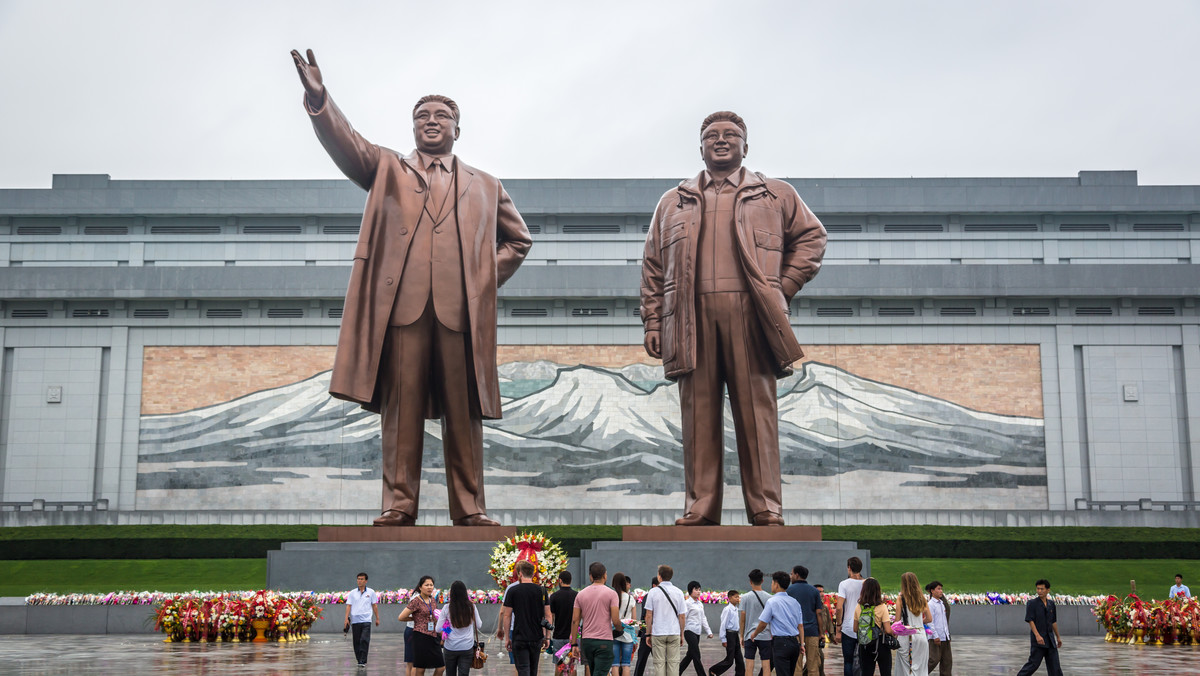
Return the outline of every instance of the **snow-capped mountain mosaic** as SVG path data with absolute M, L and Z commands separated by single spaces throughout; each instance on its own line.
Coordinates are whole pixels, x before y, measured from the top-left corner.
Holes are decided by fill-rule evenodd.
M 1047 499 L 1043 419 L 982 412 L 896 386 L 867 379 L 829 365 L 809 361 L 778 385 L 784 508 L 905 508 L 1006 509 L 1045 508 Z M 485 466 L 489 509 L 585 508 L 678 509 L 683 504 L 678 388 L 662 379 L 662 368 L 637 363 L 619 369 L 523 360 L 500 366 L 504 419 L 484 422 Z M 304 380 L 186 412 L 141 416 L 137 488 L 139 509 L 229 509 L 235 504 L 261 509 L 296 509 L 297 487 L 315 509 L 376 509 L 379 504 L 380 429 L 377 416 L 328 396 L 329 371 Z M 439 423 L 427 422 L 422 507 L 445 506 Z M 732 420 L 726 412 L 726 509 L 741 507 Z

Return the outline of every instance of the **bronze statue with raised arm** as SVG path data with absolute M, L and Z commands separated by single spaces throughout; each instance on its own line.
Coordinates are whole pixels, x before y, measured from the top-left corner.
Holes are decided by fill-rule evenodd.
M 368 194 L 346 297 L 330 387 L 331 396 L 354 402 L 382 416 L 382 513 L 373 523 L 379 526 L 413 526 L 418 515 L 425 419 L 440 419 L 450 517 L 455 525 L 498 525 L 486 516 L 482 447 L 482 420 L 502 417 L 496 358 L 496 289 L 513 275 L 531 248 L 530 232 L 498 179 L 463 162 L 451 152 L 460 133 L 458 105 L 446 96 L 428 95 L 417 101 L 412 118 L 416 150 L 405 155 L 369 142 L 355 131 L 330 97 L 311 49 L 306 58 L 296 51 L 291 54 L 305 90 L 305 106 L 319 140 L 341 171 Z
M 676 525 L 719 525 L 723 497 L 724 393 L 727 387 L 732 410 L 743 495 L 748 521 L 754 525 L 783 525 L 776 379 L 792 372 L 792 364 L 804 355 L 789 324 L 788 307 L 793 296 L 818 273 L 826 245 L 826 230 L 790 184 L 749 171 L 741 164 L 748 151 L 746 122 L 733 112 L 723 111 L 707 116 L 700 128 L 700 150 L 706 169 L 663 195 L 655 211 L 645 244 L 641 288 L 645 349 L 650 356 L 662 359 L 666 377 L 678 382 L 681 407 L 685 490 L 684 514 Z

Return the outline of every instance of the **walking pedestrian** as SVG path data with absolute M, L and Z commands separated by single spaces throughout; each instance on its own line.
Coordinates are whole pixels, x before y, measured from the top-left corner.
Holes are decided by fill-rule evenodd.
M 518 676 L 536 676 L 540 652 L 550 645 L 550 630 L 552 626 L 548 596 L 540 585 L 533 583 L 534 565 L 526 560 L 516 562 L 514 569 L 519 582 L 509 588 L 501 611 L 497 637 L 506 641 L 506 648 L 512 652 Z M 510 626 L 511 619 L 511 634 L 505 638 L 506 629 Z
M 840 582 L 835 600 L 835 612 L 834 623 L 836 628 L 832 639 L 835 644 L 841 643 L 844 666 L 844 676 L 853 676 L 853 666 L 854 658 L 857 653 L 857 636 L 853 624 L 853 612 L 859 598 L 863 581 L 862 574 L 863 562 L 857 557 L 850 557 L 847 561 L 848 578 Z
M 804 565 L 795 565 L 791 575 L 791 583 L 787 589 L 787 593 L 801 605 L 804 621 L 805 662 L 804 673 L 808 676 L 819 676 L 820 670 L 820 638 L 818 630 L 817 615 L 819 609 L 823 607 L 823 600 L 819 591 L 812 585 L 807 582 L 808 570 Z
M 744 649 L 747 673 L 753 676 L 756 657 L 761 661 L 761 668 L 757 676 L 770 676 L 772 670 L 771 657 L 771 636 L 769 627 L 765 629 L 753 640 L 750 635 L 757 626 L 759 617 L 769 596 L 762 589 L 764 574 L 760 569 L 754 569 L 747 575 L 752 589 L 743 596 L 739 612 L 741 623 L 741 629 L 744 640 Z
M 1027 602 L 1025 620 L 1030 626 L 1030 638 L 1031 644 L 1030 655 L 1026 663 L 1018 673 L 1018 676 L 1031 676 L 1040 666 L 1044 660 L 1047 665 L 1047 670 L 1050 676 L 1063 676 L 1059 658 L 1059 649 L 1063 644 L 1058 629 L 1055 602 L 1048 598 L 1051 583 L 1045 579 L 1040 579 L 1035 584 L 1037 597 Z
M 638 631 L 638 644 L 635 650 L 636 660 L 633 676 L 644 676 L 646 667 L 652 655 L 650 640 L 650 629 L 647 620 L 647 611 L 645 607 L 645 598 L 657 588 L 659 581 L 657 574 L 652 577 L 650 589 L 643 598 L 643 606 L 640 617 L 642 625 Z
M 474 657 L 478 633 L 482 625 L 477 609 L 469 599 L 466 586 L 462 581 L 455 580 L 450 587 L 448 601 L 442 609 L 439 622 L 439 633 L 443 635 L 442 645 L 446 676 L 468 676 Z
M 614 626 L 619 626 L 617 593 L 607 586 L 607 570 L 603 563 L 593 562 L 589 567 L 590 585 L 579 592 L 575 599 L 571 625 L 572 630 L 571 639 L 573 657 L 581 659 L 591 676 L 606 676 L 612 667 L 614 654 Z
M 684 597 L 682 591 L 672 584 L 673 570 L 670 566 L 665 564 L 658 567 L 659 586 L 648 593 L 644 601 L 646 611 L 646 622 L 651 634 L 651 646 L 655 676 L 678 676 L 680 657 L 680 648 L 684 643 Z
M 932 674 L 935 666 L 939 667 L 939 676 L 951 676 L 953 663 L 952 647 L 948 622 L 951 610 L 951 606 L 945 597 L 942 582 L 932 581 L 924 587 L 929 594 L 929 605 L 932 618 L 931 626 L 933 634 L 929 648 L 929 657 L 928 670 Z
M 571 571 L 565 570 L 558 575 L 559 588 L 549 598 L 550 608 L 553 619 L 554 629 L 552 633 L 550 651 L 552 655 L 557 655 L 558 651 L 570 641 L 571 629 L 571 620 L 576 596 L 578 592 L 571 588 L 572 576 Z M 559 658 L 555 657 L 555 663 L 560 662 Z
M 379 626 L 378 605 L 378 594 L 367 586 L 368 576 L 366 572 L 360 572 L 356 578 L 357 586 L 347 594 L 344 630 L 352 630 L 352 643 L 358 668 L 366 668 L 371 634 L 371 622 L 373 617 L 375 626 Z
M 700 600 L 701 586 L 698 581 L 693 580 L 688 583 L 685 604 L 685 627 L 684 636 L 687 648 L 686 653 L 679 666 L 679 672 L 681 676 L 689 665 L 693 666 L 698 676 L 706 676 L 706 672 L 702 664 L 699 641 L 705 633 L 709 639 L 713 638 L 713 634 L 706 617 L 703 606 Z
M 754 638 L 769 625 L 772 633 L 772 661 L 777 676 L 795 676 L 795 669 L 805 651 L 804 640 L 803 614 L 798 602 L 786 593 L 786 589 L 790 584 L 790 575 L 783 571 L 776 571 L 772 576 L 772 595 L 767 601 L 757 626 L 750 637 Z
M 932 621 L 932 616 L 916 575 L 911 572 L 905 572 L 901 578 L 901 592 L 897 612 L 898 620 L 915 633 L 898 636 L 899 647 L 896 651 L 895 669 L 895 676 L 928 676 L 929 645 L 924 625 Z
M 631 630 L 626 629 L 625 621 L 633 621 L 636 603 L 633 596 L 630 592 L 631 580 L 622 572 L 617 572 L 613 577 L 612 586 L 618 597 L 618 618 L 621 622 L 621 633 L 614 638 L 612 676 L 630 676 L 630 668 L 634 652 L 638 647 Z
M 733 666 L 735 670 L 735 676 L 744 676 L 746 671 L 742 647 L 743 640 L 741 631 L 740 612 L 740 592 L 730 589 L 727 593 L 727 604 L 722 613 L 718 630 L 723 644 L 726 649 L 726 654 L 723 660 L 714 665 L 709 672 L 709 676 L 719 676 Z
M 441 676 L 445 666 L 439 641 L 440 637 L 435 624 L 435 581 L 432 576 L 424 575 L 420 579 L 412 597 L 404 610 L 399 615 L 399 621 L 405 622 L 411 619 L 414 623 L 413 646 L 414 667 L 413 672 L 414 676 L 423 676 L 427 669 L 433 669 L 435 676 Z
M 883 602 L 880 584 L 874 577 L 868 577 L 863 582 L 861 593 L 855 612 L 855 622 L 861 676 L 870 676 L 876 672 L 877 664 L 879 676 L 888 676 L 892 671 L 892 650 L 884 644 L 884 634 L 893 634 L 891 615 Z

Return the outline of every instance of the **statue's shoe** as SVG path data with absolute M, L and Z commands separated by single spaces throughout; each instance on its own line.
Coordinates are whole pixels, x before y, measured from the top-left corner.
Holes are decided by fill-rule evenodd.
M 394 509 L 385 510 L 385 511 L 373 521 L 373 526 L 405 527 L 410 526 L 414 526 L 416 522 L 416 517 Z
M 757 526 L 781 526 L 785 525 L 784 521 L 781 515 L 768 512 L 761 512 L 753 516 L 752 525 Z
M 680 526 L 708 526 L 719 525 L 719 523 L 701 515 L 689 512 L 684 515 L 675 521 L 675 525 Z
M 453 521 L 454 526 L 500 526 L 499 522 L 489 518 L 484 513 L 466 516 Z

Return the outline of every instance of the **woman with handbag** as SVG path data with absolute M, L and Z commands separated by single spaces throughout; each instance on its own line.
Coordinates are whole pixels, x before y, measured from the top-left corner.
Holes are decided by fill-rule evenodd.
M 444 660 L 439 644 L 440 633 L 437 628 L 435 614 L 435 581 L 432 576 L 424 575 L 420 579 L 408 604 L 398 617 L 400 622 L 414 621 L 413 645 L 414 659 L 413 676 L 424 676 L 427 670 L 432 670 L 434 676 L 443 676 Z
M 613 645 L 614 659 L 610 672 L 611 676 L 630 676 L 630 670 L 633 654 L 637 646 L 633 633 L 625 628 L 624 621 L 633 621 L 636 601 L 630 591 L 631 581 L 623 572 L 618 572 L 613 577 L 612 585 L 618 596 L 618 617 L 623 623 L 622 631 L 619 636 L 615 636 Z
M 887 676 L 892 669 L 892 650 L 896 642 L 891 625 L 891 616 L 882 598 L 881 587 L 877 579 L 869 576 L 863 582 L 859 600 L 855 612 L 854 623 L 858 637 L 858 653 L 862 676 L 873 675 L 878 664 L 880 676 Z
M 896 652 L 894 676 L 928 676 L 928 666 L 929 650 L 927 634 L 923 626 L 932 622 L 932 615 L 916 575 L 910 571 L 902 574 L 898 621 L 904 625 L 906 631 L 900 632 L 899 641 L 900 645 Z
M 468 676 L 475 658 L 478 642 L 479 630 L 482 624 L 476 608 L 469 598 L 465 584 L 456 580 L 451 584 L 448 601 L 441 611 L 440 620 L 440 633 L 442 637 L 442 649 L 446 670 L 446 676 Z

